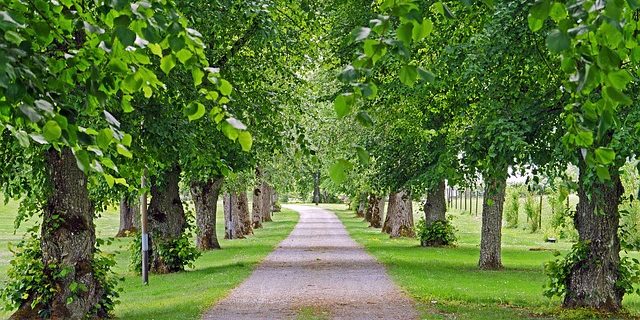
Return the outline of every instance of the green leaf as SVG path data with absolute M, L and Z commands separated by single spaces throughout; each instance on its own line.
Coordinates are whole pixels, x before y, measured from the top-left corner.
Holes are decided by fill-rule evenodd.
M 240 131 L 238 134 L 238 142 L 239 142 L 241 146 L 243 151 L 248 152 L 251 150 L 253 140 L 252 139 L 252 135 L 247 131 Z
M 374 122 L 373 120 L 367 112 L 363 110 L 362 110 L 358 112 L 356 116 L 356 120 L 362 125 L 366 127 L 370 127 L 373 126 Z
M 432 32 L 433 28 L 433 24 L 430 19 L 425 19 L 420 23 L 414 23 L 412 31 L 412 37 L 413 41 L 417 42 L 423 39 L 428 36 Z
M 89 156 L 86 150 L 80 149 L 73 152 L 76 158 L 76 162 L 80 170 L 86 173 L 89 172 L 90 167 Z
M 103 177 L 104 177 L 107 183 L 107 184 L 110 188 L 113 187 L 115 180 L 113 176 L 109 174 L 105 173 L 103 173 Z
M 121 139 L 122 144 L 128 147 L 131 146 L 132 140 L 132 136 L 129 134 L 124 134 L 122 140 Z
M 176 55 L 181 63 L 184 64 L 186 64 L 189 59 L 193 56 L 192 52 L 186 49 L 182 49 L 176 53 Z
M 5 40 L 6 40 L 17 45 L 20 45 L 21 42 L 25 40 L 17 33 L 9 30 L 10 31 L 6 31 L 4 35 Z
M 396 31 L 397 38 L 406 46 L 410 46 L 412 39 L 412 34 L 414 26 L 411 22 L 408 22 L 401 24 Z
M 347 175 L 347 171 L 352 168 L 352 164 L 348 161 L 344 159 L 338 159 L 334 164 L 330 166 L 329 170 L 329 174 L 334 183 L 340 184 L 346 180 Z
M 220 79 L 219 82 L 218 88 L 223 95 L 228 96 L 231 94 L 233 88 L 231 84 L 231 83 L 224 79 Z
M 96 138 L 97 145 L 102 149 L 107 149 L 110 143 L 112 142 L 113 138 L 113 133 L 111 129 L 107 128 L 100 130 L 98 135 Z
M 366 27 L 361 27 L 354 29 L 352 32 L 352 36 L 355 41 L 361 41 L 367 38 L 369 35 L 371 31 L 371 29 Z
M 161 70 L 166 74 L 168 75 L 170 71 L 174 68 L 176 64 L 175 58 L 172 54 L 168 54 L 170 55 L 165 56 L 161 59 L 160 66 Z
M 161 58 L 163 57 L 162 51 L 162 47 L 158 44 L 154 43 L 149 43 L 147 46 L 151 51 L 153 54 Z
M 198 87 L 201 83 L 202 85 L 202 80 L 205 74 L 204 71 L 199 68 L 193 68 L 192 71 L 192 77 L 194 81 L 194 85 Z
M 351 112 L 352 107 L 354 100 L 354 99 L 353 95 L 349 93 L 350 94 L 342 94 L 336 97 L 335 101 L 334 102 L 334 108 L 338 117 L 338 118 L 342 118 Z
M 567 10 L 564 4 L 560 2 L 554 2 L 551 6 L 550 10 L 549 15 L 555 22 L 559 22 L 565 18 L 567 17 Z
M 133 154 L 122 144 L 117 144 L 117 151 L 119 154 L 131 159 L 133 156 Z
M 575 137 L 575 142 L 577 146 L 582 147 L 588 147 L 592 145 L 593 143 L 593 132 L 588 130 L 584 130 L 579 132 L 578 133 Z
M 613 87 L 609 86 L 606 86 L 603 91 L 605 97 L 614 102 L 623 104 L 624 105 L 631 105 L 633 102 L 629 97 Z
M 61 129 L 59 125 L 56 121 L 50 120 L 45 123 L 45 124 L 42 129 L 42 134 L 45 139 L 50 142 L 52 142 L 58 140 L 61 136 Z
M 610 148 L 608 148 L 600 147 L 595 150 L 595 157 L 599 164 L 608 165 L 612 163 L 615 159 L 616 154 L 614 150 Z
M 121 43 L 126 47 L 131 46 L 135 43 L 136 35 L 133 31 L 126 27 L 120 26 L 119 26 L 115 28 L 115 32 L 116 36 Z
M 633 79 L 629 73 L 625 70 L 616 70 L 618 71 L 610 72 L 607 76 L 608 78 L 614 88 L 621 91 L 625 89 L 628 83 L 632 81 Z
M 366 149 L 360 146 L 357 146 L 356 148 L 356 152 L 358 156 L 360 163 L 364 165 L 368 165 L 370 161 L 370 156 Z
M 600 181 L 603 182 L 609 181 L 611 179 L 609 170 L 607 167 L 603 166 L 597 166 L 596 169 L 596 173 Z
M 401 82 L 408 86 L 412 87 L 417 78 L 417 74 L 418 75 L 416 66 L 408 65 L 404 65 L 401 69 L 399 74 Z
M 539 1 L 531 7 L 528 17 L 528 24 L 530 29 L 535 32 L 541 29 L 543 25 L 545 19 L 549 16 L 550 8 L 550 2 L 547 0 L 542 0 L 544 1 Z
M 205 107 L 202 103 L 196 102 L 191 102 L 185 109 L 185 113 L 190 121 L 193 121 L 199 119 L 204 116 L 204 115 L 206 111 Z
M 556 29 L 549 33 L 546 39 L 546 44 L 550 51 L 555 53 L 559 53 L 566 50 L 570 47 L 570 38 L 566 33 Z
M 434 74 L 430 71 L 422 69 L 423 68 L 418 68 L 417 70 L 419 75 L 421 79 L 430 83 L 433 83 L 435 80 L 435 74 Z

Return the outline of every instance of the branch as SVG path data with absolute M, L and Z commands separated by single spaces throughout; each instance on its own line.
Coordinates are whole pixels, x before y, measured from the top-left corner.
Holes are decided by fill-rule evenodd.
M 256 19 L 240 38 L 235 42 L 229 52 L 220 58 L 213 66 L 222 69 L 226 65 L 230 58 L 236 55 L 239 50 L 242 49 L 258 29 L 259 25 L 259 21 L 260 20 Z

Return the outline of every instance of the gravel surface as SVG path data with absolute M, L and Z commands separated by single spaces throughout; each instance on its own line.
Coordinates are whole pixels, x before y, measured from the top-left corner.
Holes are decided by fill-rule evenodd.
M 334 213 L 317 207 L 293 205 L 285 206 L 300 213 L 300 220 L 292 232 L 257 268 L 249 278 L 205 314 L 203 319 L 324 319 L 419 319 L 414 304 L 390 279 L 383 267 L 348 235 L 347 231 Z

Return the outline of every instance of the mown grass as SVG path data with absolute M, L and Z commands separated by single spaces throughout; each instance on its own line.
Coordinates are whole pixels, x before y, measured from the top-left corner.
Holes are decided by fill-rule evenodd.
M 560 298 L 547 299 L 542 293 L 546 278 L 542 265 L 553 258 L 552 251 L 530 251 L 531 248 L 565 251 L 571 247 L 571 242 L 561 240 L 556 244 L 545 243 L 542 232 L 534 233 L 519 228 L 503 230 L 503 271 L 481 271 L 477 269 L 480 237 L 480 217 L 452 209 L 448 212 L 453 218 L 453 224 L 458 230 L 459 241 L 455 247 L 437 248 L 421 248 L 416 239 L 391 239 L 377 229 L 370 228 L 343 205 L 324 205 L 337 213 L 353 238 L 385 265 L 392 278 L 415 299 L 424 319 L 554 319 L 558 318 L 575 319 L 598 318 L 603 316 L 581 311 L 571 312 L 560 310 Z M 625 318 L 640 318 L 640 296 L 627 296 L 623 302 L 628 314 L 616 317 Z M 640 257 L 636 251 L 633 256 Z
M 298 219 L 298 214 L 290 210 L 285 209 L 280 213 L 274 213 L 274 222 L 266 223 L 264 228 L 256 230 L 254 235 L 246 239 L 228 240 L 221 239 L 225 233 L 222 214 L 218 215 L 217 230 L 223 249 L 204 253 L 195 263 L 195 268 L 183 272 L 166 275 L 151 275 L 148 286 L 142 285 L 140 277 L 129 269 L 129 255 L 128 250 L 131 240 L 126 238 L 115 239 L 111 244 L 104 247 L 102 251 L 114 253 L 117 261 L 115 272 L 124 278 L 120 303 L 115 310 L 116 317 L 123 319 L 198 319 L 201 314 L 249 276 L 258 263 L 267 255 L 291 232 Z M 5 205 L 0 205 L 0 280 L 6 280 L 6 272 L 12 254 L 6 249 L 9 243 L 19 241 L 26 229 L 35 222 L 28 222 L 14 233 L 13 223 L 18 205 L 14 202 Z M 96 231 L 99 238 L 110 238 L 118 232 L 119 216 L 116 210 L 109 210 L 96 219 Z M 8 318 L 11 312 L 0 310 L 0 319 Z M 222 213 L 220 205 L 217 212 Z

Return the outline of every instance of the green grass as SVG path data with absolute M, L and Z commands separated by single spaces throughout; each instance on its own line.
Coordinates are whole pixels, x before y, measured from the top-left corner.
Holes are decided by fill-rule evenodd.
M 254 235 L 245 239 L 229 240 L 219 239 L 223 250 L 205 252 L 196 262 L 193 270 L 167 275 L 150 275 L 149 286 L 142 285 L 140 277 L 128 270 L 129 256 L 127 249 L 131 239 L 115 239 L 112 244 L 105 246 L 104 251 L 116 253 L 117 264 L 115 268 L 116 273 L 123 277 L 121 302 L 115 309 L 116 317 L 124 319 L 198 319 L 201 314 L 249 276 L 258 263 L 269 253 L 291 232 L 298 219 L 298 214 L 290 210 L 285 209 L 280 213 L 274 213 L 274 222 L 266 223 L 264 228 L 256 230 Z M 11 255 L 7 248 L 8 243 L 19 241 L 25 231 L 33 222 L 25 224 L 14 235 L 13 224 L 18 204 L 11 202 L 7 205 L 0 205 L 0 280 L 5 280 L 7 270 Z M 99 238 L 111 237 L 117 233 L 119 224 L 119 214 L 114 210 L 109 210 L 96 220 L 96 230 Z M 220 239 L 224 235 L 223 216 L 219 213 L 218 218 L 217 231 Z M 11 312 L 0 311 L 0 318 L 7 318 Z M 220 205 L 217 212 L 223 212 Z
M 477 269 L 480 237 L 480 217 L 452 209 L 448 214 L 454 216 L 453 223 L 458 230 L 459 240 L 456 247 L 438 248 L 421 248 L 416 239 L 390 239 L 378 229 L 371 229 L 343 205 L 324 205 L 336 212 L 353 238 L 385 265 L 392 278 L 417 301 L 419 309 L 425 319 L 513 319 L 566 318 L 583 319 L 593 315 L 583 313 L 562 311 L 559 307 L 561 302 L 559 298 L 549 299 L 541 295 L 546 278 L 543 272 L 543 263 L 554 258 L 551 251 L 530 251 L 529 248 L 543 248 L 564 251 L 571 247 L 571 243 L 563 240 L 556 244 L 545 243 L 542 232 L 532 234 L 528 231 L 520 229 L 503 229 L 503 262 L 505 269 L 501 271 L 481 271 Z M 640 316 L 640 296 L 627 296 L 623 302 L 631 317 Z M 418 219 L 417 206 L 414 207 Z M 639 257 L 637 251 L 634 256 Z

